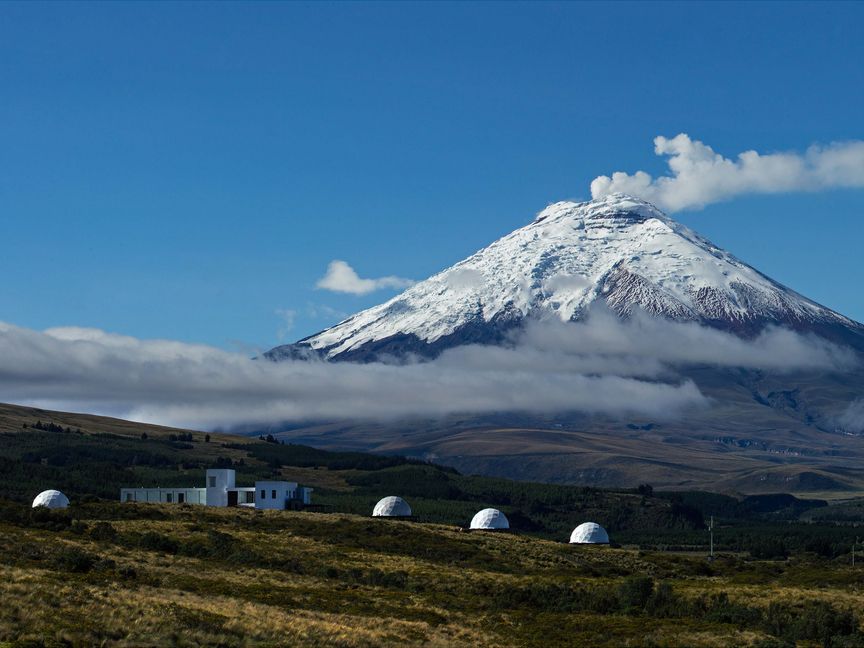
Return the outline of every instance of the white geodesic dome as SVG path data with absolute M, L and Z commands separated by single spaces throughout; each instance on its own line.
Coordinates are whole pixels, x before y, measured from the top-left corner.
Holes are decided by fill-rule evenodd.
M 609 538 L 608 534 L 604 528 L 598 524 L 593 522 L 586 522 L 576 527 L 571 534 L 569 542 L 573 544 L 609 544 Z
M 470 525 L 470 529 L 485 530 L 494 530 L 509 529 L 509 522 L 506 516 L 499 510 L 492 508 L 488 508 L 480 511 L 474 515 Z
M 389 496 L 380 500 L 374 507 L 372 515 L 375 517 L 408 517 L 412 516 L 412 511 L 407 502 L 400 497 L 396 496 Z
M 69 500 L 62 492 L 55 490 L 47 490 L 40 493 L 33 501 L 32 508 L 45 507 L 51 509 L 58 509 L 67 508 L 69 505 Z

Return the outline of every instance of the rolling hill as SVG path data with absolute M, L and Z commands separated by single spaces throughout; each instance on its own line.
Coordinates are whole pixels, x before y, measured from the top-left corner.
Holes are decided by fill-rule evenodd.
M 848 523 L 862 519 L 860 501 L 831 506 L 786 495 L 735 497 L 700 492 L 658 493 L 646 486 L 635 491 L 609 491 L 461 475 L 451 469 L 399 457 L 325 451 L 261 439 L 160 427 L 101 417 L 0 405 L 0 608 L 0 646 L 183 645 L 255 646 L 437 646 L 463 644 L 483 646 L 616 645 L 720 646 L 861 645 L 861 574 L 848 564 L 856 529 Z M 240 482 L 261 475 L 289 477 L 316 486 L 315 499 L 328 512 L 276 511 L 117 502 L 117 491 L 122 484 L 186 484 L 201 479 L 204 466 L 232 465 Z M 475 510 L 491 504 L 509 515 L 514 533 L 468 533 L 462 528 Z M 603 523 L 612 535 L 612 547 L 571 546 L 564 542 L 574 524 L 590 519 Z M 412 522 L 367 517 L 381 494 L 404 494 L 417 516 Z M 33 492 L 58 486 L 70 494 L 71 508 L 53 511 L 29 507 Z M 716 515 L 716 560 L 706 561 L 705 515 Z

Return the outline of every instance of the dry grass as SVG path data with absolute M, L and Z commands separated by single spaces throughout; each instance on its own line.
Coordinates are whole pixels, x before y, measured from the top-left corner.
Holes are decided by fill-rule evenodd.
M 219 595 L 203 595 L 165 587 L 125 588 L 114 583 L 103 585 L 63 583 L 35 571 L 3 568 L 0 572 L 0 595 L 6 604 L 0 612 L 0 631 L 7 639 L 12 635 L 18 641 L 49 639 L 79 645 L 95 645 L 104 641 L 115 646 L 160 646 L 181 635 L 180 645 L 267 643 L 285 645 L 376 646 L 386 643 L 402 645 L 450 645 L 457 643 L 488 645 L 481 635 L 468 629 L 446 625 L 434 627 L 422 622 L 408 622 L 397 619 L 315 612 L 307 610 L 287 610 L 279 606 L 247 601 L 242 598 Z
M 625 646 L 740 646 L 767 638 L 760 630 L 698 619 L 559 610 L 555 600 L 498 601 L 499 593 L 532 591 L 550 585 L 616 588 L 628 574 L 648 574 L 670 583 L 688 599 L 725 591 L 731 600 L 759 607 L 773 601 L 826 600 L 849 609 L 864 607 L 864 582 L 843 565 L 820 565 L 825 582 L 814 582 L 809 564 L 778 571 L 773 565 L 732 561 L 708 577 L 700 558 L 597 547 L 574 547 L 518 535 L 466 533 L 444 526 L 391 522 L 345 515 L 246 511 L 195 507 L 142 507 L 134 511 L 158 511 L 165 519 L 118 519 L 131 511 L 127 504 L 81 508 L 82 522 L 73 530 L 57 531 L 0 523 L 0 544 L 9 548 L 0 561 L 0 642 L 79 646 L 250 645 L 370 646 L 393 645 L 551 646 L 560 645 Z M 81 573 L 54 564 L 51 558 L 66 551 L 84 552 L 97 562 Z M 147 533 L 174 541 L 177 554 L 138 546 Z M 90 537 L 99 518 L 109 519 L 117 535 L 105 541 Z M 192 549 L 209 550 L 215 540 L 224 543 L 223 551 L 207 556 L 196 555 Z

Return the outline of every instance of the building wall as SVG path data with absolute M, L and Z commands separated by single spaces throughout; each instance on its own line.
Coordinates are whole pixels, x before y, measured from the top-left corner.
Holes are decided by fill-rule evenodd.
M 206 479 L 205 486 L 207 494 L 206 503 L 211 506 L 227 507 L 228 503 L 227 489 L 234 489 L 236 473 L 233 469 L 208 469 L 206 472 Z
M 236 487 L 233 489 L 228 489 L 237 493 L 237 506 L 255 507 L 256 499 L 256 492 L 254 487 Z
M 274 481 L 258 481 L 255 485 L 256 492 L 255 499 L 255 505 L 257 509 L 272 510 L 284 510 L 286 507 L 286 501 L 295 498 L 298 486 L 296 482 Z
M 314 489 L 307 487 L 299 487 L 300 494 L 299 492 L 299 498 L 304 505 L 311 505 L 311 495 Z
M 201 505 L 206 504 L 206 489 L 202 488 L 123 488 L 121 492 L 121 502 L 167 503 L 184 503 Z
M 243 506 L 253 506 L 259 509 L 284 510 L 289 506 L 298 507 L 298 502 L 307 505 L 311 504 L 311 488 L 299 486 L 296 482 L 278 481 L 257 481 L 254 488 L 248 487 L 236 488 L 235 483 L 236 472 L 232 469 L 207 469 L 205 488 L 121 488 L 120 500 L 125 502 L 178 503 L 205 504 L 210 506 L 227 507 L 229 500 L 229 491 L 237 495 L 237 504 Z M 254 490 L 254 494 L 248 492 Z

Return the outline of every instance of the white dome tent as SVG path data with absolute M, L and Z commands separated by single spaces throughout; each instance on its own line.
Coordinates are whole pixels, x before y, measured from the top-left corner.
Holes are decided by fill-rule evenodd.
M 389 496 L 382 499 L 376 504 L 372 513 L 373 517 L 411 517 L 413 514 L 411 508 L 405 500 L 397 496 Z
M 508 518 L 500 511 L 493 508 L 488 508 L 482 510 L 475 514 L 471 521 L 470 526 L 470 530 L 506 530 L 510 528 Z
M 69 505 L 69 500 L 62 492 L 55 490 L 46 490 L 37 495 L 33 501 L 32 508 L 43 507 L 53 509 L 66 509 Z
M 604 528 L 598 524 L 593 522 L 586 522 L 576 527 L 571 534 L 569 543 L 574 544 L 609 544 L 610 540 L 608 534 Z

